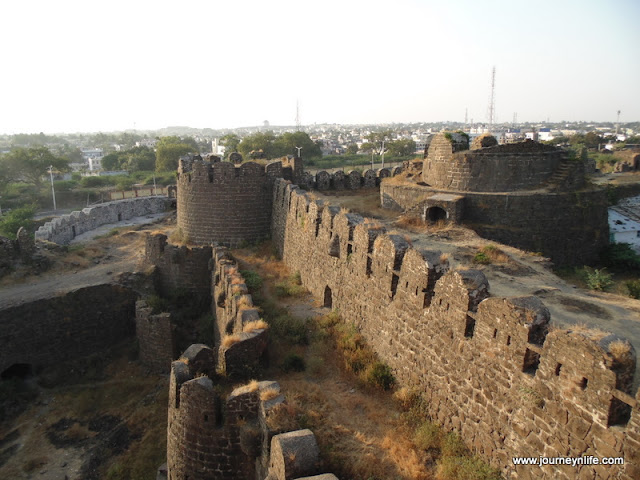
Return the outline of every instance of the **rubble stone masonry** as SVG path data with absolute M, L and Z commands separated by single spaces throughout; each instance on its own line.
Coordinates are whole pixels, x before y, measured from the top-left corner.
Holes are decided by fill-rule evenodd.
M 595 338 L 580 330 L 549 329 L 549 312 L 537 297 L 491 298 L 488 283 L 482 272 L 471 270 L 449 271 L 447 262 L 439 253 L 414 250 L 402 236 L 386 234 L 378 225 L 366 223 L 359 215 L 342 213 L 311 198 L 295 186 L 278 179 L 274 188 L 271 238 L 291 271 L 300 272 L 303 284 L 328 307 L 338 310 L 345 321 L 356 325 L 382 359 L 390 365 L 400 384 L 417 387 L 428 401 L 431 416 L 448 429 L 458 429 L 466 444 L 508 475 L 523 479 L 618 478 L 628 480 L 640 478 L 640 395 L 630 389 L 636 361 L 621 362 L 610 350 L 611 338 Z M 624 466 L 597 465 L 569 466 L 514 466 L 512 456 L 582 456 L 586 455 L 624 457 Z

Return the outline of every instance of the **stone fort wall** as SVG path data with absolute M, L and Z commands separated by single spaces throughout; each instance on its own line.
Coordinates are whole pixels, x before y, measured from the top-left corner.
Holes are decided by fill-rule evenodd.
M 514 144 L 499 145 L 472 150 L 454 151 L 454 146 L 445 134 L 438 134 L 431 140 L 423 165 L 423 181 L 433 188 L 469 192 L 509 192 L 536 188 L 548 181 L 566 158 L 566 154 L 563 150 L 531 141 Z M 584 183 L 584 170 L 581 175 L 576 175 L 580 183 Z
M 534 252 L 541 252 L 559 265 L 582 265 L 591 263 L 608 243 L 608 203 L 606 189 L 544 193 L 509 192 L 499 193 L 463 192 L 461 223 L 473 229 L 482 237 Z M 414 210 L 439 191 L 416 185 L 401 185 L 383 182 L 380 188 L 382 207 L 403 211 Z
M 35 368 L 69 360 L 94 353 L 110 346 L 132 335 L 134 330 L 135 303 L 137 296 L 133 291 L 116 285 L 107 284 L 78 289 L 63 296 L 43 299 L 7 308 L 0 310 L 0 372 L 15 364 L 29 364 Z
M 303 283 L 325 306 L 339 310 L 344 320 L 354 323 L 385 362 L 390 365 L 401 384 L 417 387 L 428 400 L 431 416 L 446 428 L 458 430 L 468 446 L 510 475 L 516 473 L 518 478 L 620 478 L 628 480 L 640 477 L 640 394 L 630 390 L 635 365 L 633 350 L 627 358 L 615 357 L 609 350 L 612 337 L 594 338 L 578 330 L 549 329 L 549 311 L 536 297 L 490 298 L 488 282 L 481 272 L 472 270 L 450 271 L 438 252 L 417 251 L 400 236 L 386 234 L 377 224 L 367 224 L 360 215 L 339 213 L 339 209 L 314 201 L 293 185 L 281 180 L 274 187 L 272 239 L 290 270 L 299 272 Z M 512 465 L 512 456 L 589 456 L 625 457 L 625 466 L 537 467 Z
M 35 239 L 49 241 L 60 244 L 67 244 L 77 236 L 106 224 L 111 224 L 137 217 L 164 212 L 167 207 L 167 199 L 163 197 L 145 197 L 109 202 L 90 207 L 64 215 L 44 224 L 35 233 Z
M 251 243 L 265 239 L 270 234 L 272 187 L 274 179 L 282 177 L 282 166 L 280 162 L 263 165 L 250 161 L 237 166 L 229 162 L 210 163 L 206 161 L 196 159 L 187 161 L 181 160 L 178 171 L 177 194 L 177 225 L 192 244 L 207 245 L 215 242 L 221 245 L 236 247 L 246 242 Z

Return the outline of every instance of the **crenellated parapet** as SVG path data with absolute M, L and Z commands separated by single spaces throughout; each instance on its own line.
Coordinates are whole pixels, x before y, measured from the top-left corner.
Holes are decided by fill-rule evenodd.
M 382 359 L 390 365 L 401 384 L 418 388 L 426 396 L 432 417 L 449 429 L 457 429 L 468 445 L 509 475 L 530 476 L 531 466 L 514 466 L 511 459 L 516 456 L 609 456 L 626 458 L 623 466 L 585 465 L 563 469 L 551 465 L 537 469 L 537 478 L 615 477 L 629 480 L 640 475 L 640 394 L 632 390 L 636 354 L 631 345 L 624 339 L 579 329 L 551 329 L 549 311 L 538 297 L 499 298 L 490 296 L 490 287 L 484 274 L 476 270 L 450 270 L 447 259 L 438 252 L 419 251 L 400 235 L 387 233 L 380 224 L 314 200 L 295 186 L 281 180 L 274 185 L 272 240 L 290 270 L 300 272 L 303 284 L 326 306 L 340 311 L 342 317 L 355 324 Z
M 212 290 L 212 309 L 215 313 L 214 334 L 214 340 L 217 352 L 217 371 L 233 378 L 245 378 L 254 376 L 266 350 L 268 338 L 268 325 L 260 320 L 259 310 L 254 306 L 252 297 L 249 293 L 245 280 L 239 270 L 239 266 L 225 247 L 213 247 L 211 280 Z
M 192 243 L 200 245 L 217 244 L 235 247 L 265 239 L 270 234 L 272 186 L 275 179 L 282 177 L 282 166 L 280 162 L 274 162 L 264 165 L 253 162 L 247 162 L 237 166 L 229 162 L 210 163 L 199 159 L 180 160 L 178 171 L 177 192 L 177 223 L 183 234 Z
M 289 408 L 277 382 L 271 381 L 252 382 L 236 388 L 229 395 L 221 395 L 221 389 L 208 374 L 214 366 L 213 351 L 202 345 L 194 345 L 178 360 L 171 364 L 167 440 L 167 473 L 170 480 L 202 480 L 214 478 L 221 480 L 261 480 L 267 478 L 274 480 L 286 480 L 319 473 L 319 450 L 313 433 L 308 430 L 290 431 L 293 423 L 286 413 Z

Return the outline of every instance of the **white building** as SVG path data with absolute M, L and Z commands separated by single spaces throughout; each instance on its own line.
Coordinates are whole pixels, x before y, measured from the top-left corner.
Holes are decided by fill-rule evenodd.
M 608 214 L 610 233 L 610 239 L 611 243 L 629 243 L 637 253 L 640 253 L 640 197 L 634 197 L 632 198 L 623 200 L 617 205 L 609 208 L 609 216 Z

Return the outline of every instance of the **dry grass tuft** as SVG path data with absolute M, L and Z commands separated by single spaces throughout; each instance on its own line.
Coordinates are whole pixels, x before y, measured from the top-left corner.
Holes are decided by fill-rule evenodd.
M 237 343 L 241 340 L 239 336 L 240 335 L 228 335 L 223 338 L 221 344 L 223 348 L 228 348 Z
M 384 230 L 385 228 L 383 224 L 379 221 L 378 220 L 367 217 L 365 218 L 364 219 L 364 224 L 368 230 Z
M 616 340 L 611 343 L 608 348 L 609 352 L 616 360 L 621 361 L 628 361 L 631 356 L 631 346 L 628 341 L 624 340 Z
M 300 426 L 297 419 L 299 414 L 297 407 L 288 403 L 281 403 L 269 410 L 266 422 L 267 426 L 274 432 L 285 432 L 297 430 Z
M 256 330 L 267 329 L 269 328 L 269 324 L 263 320 L 261 319 L 259 320 L 250 322 L 244 325 L 243 330 L 243 332 L 252 332 Z
M 172 231 L 168 238 L 171 243 L 179 245 L 187 245 L 191 242 L 187 234 L 183 232 L 183 230 L 179 227 L 178 227 Z
M 279 389 L 271 387 L 261 391 L 260 394 L 260 400 L 264 402 L 272 399 L 275 398 L 280 395 L 280 393 Z
M 394 223 L 395 226 L 418 233 L 424 233 L 429 230 L 429 226 L 419 217 L 410 216 L 402 215 Z
M 442 253 L 440 256 L 439 260 L 441 264 L 446 264 L 449 260 L 449 254 L 447 253 Z
M 253 379 L 247 384 L 248 389 L 250 392 L 254 392 L 258 390 L 259 386 L 259 382 L 257 380 Z
M 236 275 L 234 275 L 231 280 L 231 284 L 233 285 L 242 284 L 244 283 L 244 279 L 240 276 Z

